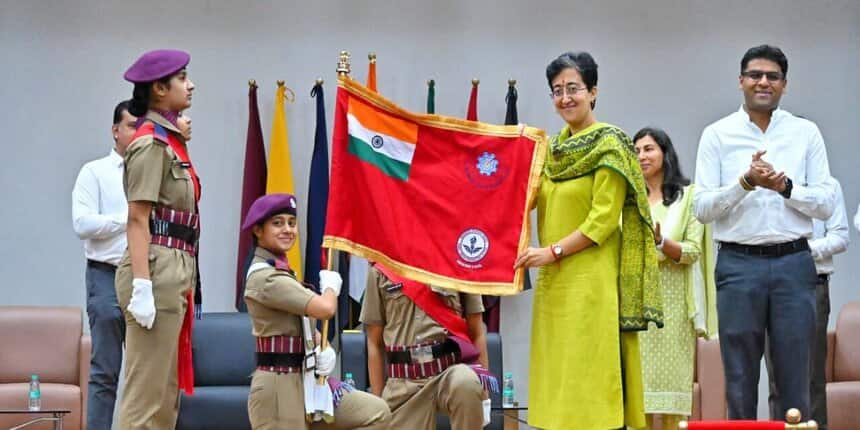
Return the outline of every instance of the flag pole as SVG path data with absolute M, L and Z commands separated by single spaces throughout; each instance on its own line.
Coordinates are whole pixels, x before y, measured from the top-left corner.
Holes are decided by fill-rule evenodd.
M 341 51 L 340 53 L 336 71 L 339 76 L 348 76 L 350 72 L 350 54 L 346 51 Z M 322 327 L 321 344 L 320 349 L 323 350 L 328 346 L 328 340 L 329 320 L 325 320 Z M 333 266 L 333 250 L 329 247 L 327 250 L 327 270 L 331 270 Z M 321 385 L 325 384 L 325 377 L 319 377 L 317 382 Z

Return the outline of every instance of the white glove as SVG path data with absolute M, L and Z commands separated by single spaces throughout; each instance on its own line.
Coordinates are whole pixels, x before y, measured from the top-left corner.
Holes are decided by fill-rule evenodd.
M 491 399 L 486 399 L 482 401 L 483 417 L 483 426 L 486 427 L 491 421 Z
M 320 376 L 329 376 L 334 370 L 336 363 L 336 351 L 330 346 L 321 351 L 318 345 L 314 350 L 316 357 L 316 374 Z
M 340 293 L 341 287 L 343 282 L 341 277 L 339 273 L 334 271 L 326 270 L 322 270 L 319 272 L 320 284 L 320 291 L 324 293 L 326 289 L 331 289 L 337 297 Z
M 132 282 L 133 290 L 131 298 L 127 309 L 141 326 L 147 329 L 151 329 L 155 320 L 156 312 L 152 290 L 152 284 L 151 280 L 139 278 L 134 278 Z

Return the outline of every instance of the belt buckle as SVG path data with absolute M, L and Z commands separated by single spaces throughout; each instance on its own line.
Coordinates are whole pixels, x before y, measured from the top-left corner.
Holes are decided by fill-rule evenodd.
M 414 362 L 422 364 L 430 362 L 434 360 L 432 349 L 432 345 L 424 345 L 416 348 L 410 351 L 411 358 Z

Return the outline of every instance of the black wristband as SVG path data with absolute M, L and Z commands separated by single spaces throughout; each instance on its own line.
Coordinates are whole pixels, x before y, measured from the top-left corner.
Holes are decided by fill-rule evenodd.
M 786 177 L 785 180 L 785 188 L 782 192 L 778 193 L 784 197 L 784 198 L 789 199 L 791 196 L 792 191 L 793 187 L 793 184 L 790 178 Z

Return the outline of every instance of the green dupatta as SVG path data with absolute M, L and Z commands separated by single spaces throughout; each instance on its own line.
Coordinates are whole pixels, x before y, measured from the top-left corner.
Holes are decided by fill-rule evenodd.
M 663 317 L 660 280 L 654 236 L 646 186 L 631 139 L 618 127 L 598 122 L 572 137 L 567 126 L 558 135 L 551 138 L 543 173 L 554 182 L 567 180 L 591 174 L 601 167 L 609 168 L 624 177 L 627 183 L 627 192 L 622 210 L 621 231 L 622 236 L 619 283 L 619 306 L 620 330 L 625 331 L 636 331 L 647 330 L 649 320 L 659 327 L 663 327 Z

